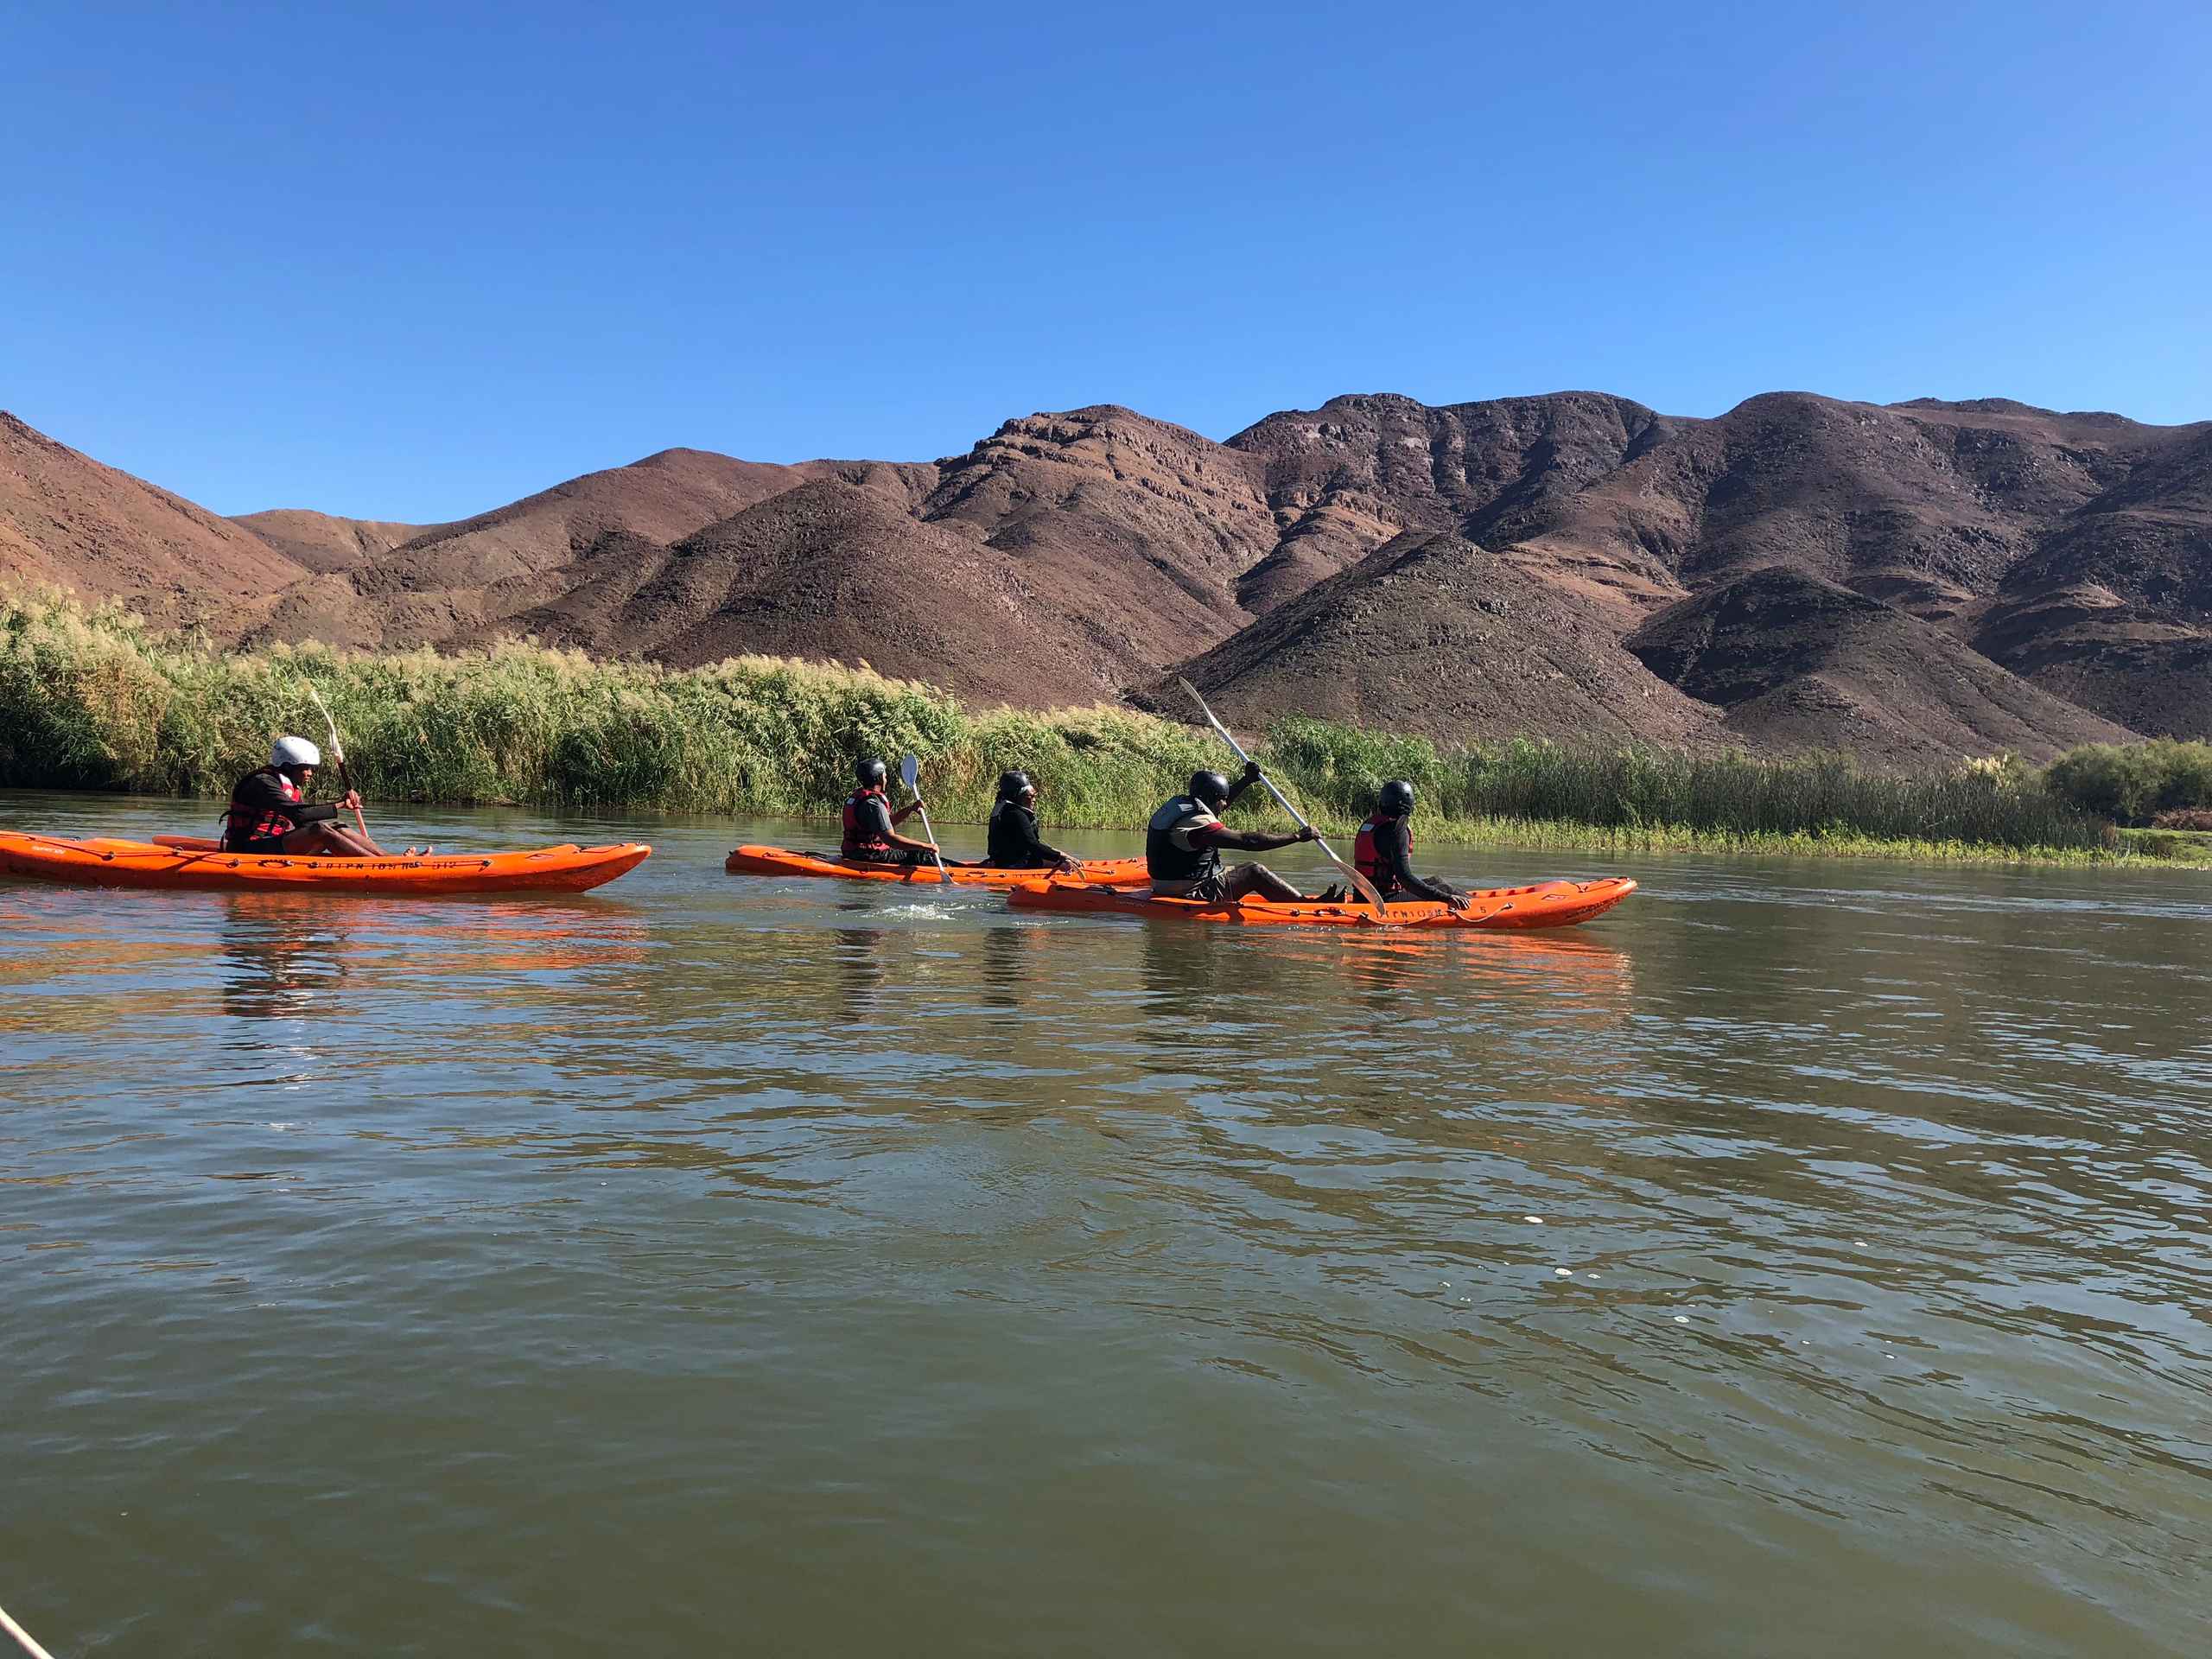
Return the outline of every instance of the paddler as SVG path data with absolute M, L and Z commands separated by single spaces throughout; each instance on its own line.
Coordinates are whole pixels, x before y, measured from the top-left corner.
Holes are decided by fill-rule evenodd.
M 317 746 L 306 739 L 287 735 L 276 740 L 269 765 L 243 777 L 235 787 L 224 818 L 222 849 L 225 852 L 333 856 L 385 856 L 385 851 L 363 834 L 346 829 L 335 821 L 340 810 L 359 810 L 359 794 L 350 790 L 338 803 L 312 803 L 306 797 L 321 759 Z
M 1039 791 L 1026 770 L 1009 769 L 999 779 L 996 801 L 988 821 L 985 867 L 1033 869 L 1049 868 L 1062 874 L 1075 874 L 1078 868 L 1076 861 L 1041 840 L 1034 804 Z
M 889 804 L 887 766 L 881 759 L 872 757 L 859 761 L 856 770 L 857 787 L 843 804 L 841 854 L 848 859 L 880 864 L 905 866 L 931 863 L 938 855 L 932 843 L 905 837 L 894 827 L 923 807 L 925 802 L 918 791 L 909 804 L 894 810 Z
M 1252 893 L 1274 900 L 1295 901 L 1304 897 L 1296 887 L 1255 862 L 1223 871 L 1221 850 L 1268 851 L 1317 838 L 1311 827 L 1282 836 L 1231 830 L 1218 817 L 1262 776 L 1258 763 L 1248 761 L 1242 776 L 1233 786 L 1222 772 L 1201 770 L 1192 775 L 1186 792 L 1163 804 L 1147 825 L 1146 859 L 1153 893 L 1164 896 L 1198 898 L 1210 902 L 1233 901 Z
M 1413 871 L 1410 862 L 1412 843 L 1408 820 L 1415 804 L 1414 788 L 1409 780 L 1386 781 L 1377 792 L 1375 810 L 1357 831 L 1352 856 L 1355 866 L 1381 893 L 1385 903 L 1421 900 L 1446 903 L 1455 911 L 1465 911 L 1470 902 L 1466 895 L 1442 881 L 1423 878 Z

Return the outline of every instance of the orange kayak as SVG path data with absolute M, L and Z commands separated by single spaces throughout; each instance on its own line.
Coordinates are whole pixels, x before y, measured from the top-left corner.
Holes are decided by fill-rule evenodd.
M 898 866 L 874 864 L 833 855 L 818 855 L 767 846 L 741 846 L 727 855 L 725 871 L 734 874 L 817 877 L 936 885 L 941 881 L 936 865 Z M 1007 868 L 968 866 L 948 861 L 944 874 L 952 885 L 1004 889 L 1037 881 L 1046 874 L 1035 868 Z M 1141 886 L 1148 880 L 1143 857 L 1083 861 L 1080 878 L 1066 878 L 1072 885 Z
M 0 874 L 86 886 L 423 895 L 541 891 L 577 892 L 596 887 L 630 871 L 651 855 L 648 844 L 628 843 L 586 848 L 572 844 L 523 851 L 352 858 L 224 853 L 207 849 L 205 842 L 172 846 L 120 839 L 73 839 L 0 831 Z
M 1081 913 L 1123 915 L 1239 925 L 1353 925 L 1402 931 L 1537 929 L 1573 925 L 1604 913 L 1637 890 L 1637 882 L 1622 877 L 1586 881 L 1554 880 L 1522 887 L 1472 892 L 1465 912 L 1435 901 L 1414 901 L 1388 906 L 1385 923 L 1364 903 L 1282 902 L 1249 898 L 1235 902 L 1213 902 L 1118 891 L 1065 880 L 1032 881 L 1011 889 L 1007 899 L 1013 906 Z

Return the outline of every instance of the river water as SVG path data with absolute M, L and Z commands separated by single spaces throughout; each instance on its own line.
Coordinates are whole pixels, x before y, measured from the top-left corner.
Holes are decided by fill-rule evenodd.
M 1644 890 L 1595 924 L 1552 936 L 1401 938 L 1010 915 L 995 896 L 727 876 L 719 863 L 738 839 L 819 844 L 822 826 L 429 811 L 382 827 L 456 846 L 645 837 L 657 855 L 614 887 L 568 900 L 417 901 L 0 889 L 0 1602 L 65 1659 L 74 1656 L 1450 1653 L 2201 1655 L 2212 1648 L 2212 881 L 2202 875 L 1445 852 L 1438 870 L 1471 883 L 1622 870 Z M 207 804 L 0 796 L 0 823 L 67 834 L 199 827 Z

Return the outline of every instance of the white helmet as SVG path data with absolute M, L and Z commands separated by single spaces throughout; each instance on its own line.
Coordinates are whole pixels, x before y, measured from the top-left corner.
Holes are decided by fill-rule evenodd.
M 295 736 L 282 736 L 276 740 L 272 748 L 270 764 L 275 768 L 321 766 L 320 749 L 309 741 Z

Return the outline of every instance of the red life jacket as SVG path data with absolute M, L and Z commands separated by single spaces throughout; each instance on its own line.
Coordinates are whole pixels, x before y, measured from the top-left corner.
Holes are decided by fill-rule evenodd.
M 1357 832 L 1354 845 L 1354 867 L 1387 896 L 1397 888 L 1395 872 L 1386 868 L 1379 855 L 1374 833 L 1380 827 L 1396 821 L 1377 811 L 1363 823 Z M 1408 831 L 1408 848 L 1410 855 L 1411 838 Z
M 890 843 L 872 830 L 863 830 L 860 818 L 861 804 L 870 798 L 885 802 L 887 809 L 888 791 L 880 785 L 870 785 L 855 791 L 843 804 L 841 853 L 846 857 L 859 857 L 890 851 Z
M 239 850 L 254 840 L 286 836 L 297 827 L 296 821 L 276 808 L 258 808 L 238 805 L 235 789 L 232 801 L 224 816 L 223 847 L 227 850 Z M 241 784 L 265 774 L 274 779 L 279 793 L 289 802 L 299 804 L 303 799 L 295 783 L 271 766 L 251 774 Z

